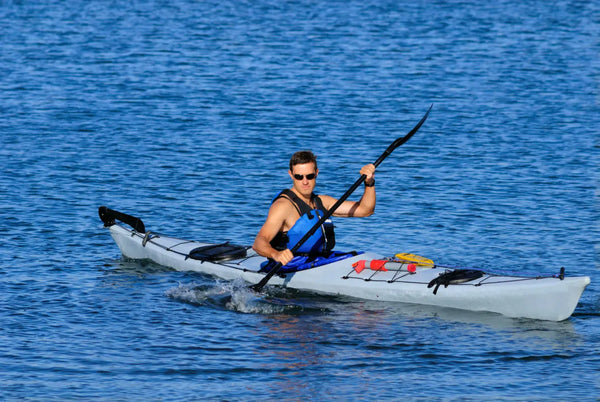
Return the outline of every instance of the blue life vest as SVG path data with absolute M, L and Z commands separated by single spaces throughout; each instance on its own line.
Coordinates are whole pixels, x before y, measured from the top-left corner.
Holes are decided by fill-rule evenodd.
M 274 198 L 273 202 L 279 198 L 283 197 L 291 201 L 299 213 L 300 217 L 293 226 L 286 232 L 279 232 L 271 242 L 271 246 L 278 250 L 290 249 L 295 246 L 298 242 L 324 215 L 326 211 L 320 198 L 314 194 L 310 196 L 317 209 L 313 209 L 303 201 L 291 190 L 285 189 Z M 328 219 L 302 245 L 297 251 L 295 255 L 323 255 L 328 253 L 335 247 L 335 238 L 332 220 Z

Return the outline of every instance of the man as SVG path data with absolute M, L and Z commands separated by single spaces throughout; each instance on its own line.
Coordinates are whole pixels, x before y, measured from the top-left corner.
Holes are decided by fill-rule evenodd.
M 285 265 L 292 260 L 294 256 L 290 250 L 297 242 L 320 218 L 328 210 L 338 201 L 334 198 L 326 195 L 314 195 L 318 172 L 316 157 L 311 151 L 299 151 L 294 154 L 290 160 L 288 172 L 293 182 L 292 188 L 284 190 L 276 197 L 271 206 L 266 220 L 256 237 L 253 248 L 257 253 Z M 344 201 L 332 215 L 338 217 L 366 217 L 373 214 L 376 203 L 375 181 L 374 177 L 375 167 L 372 163 L 361 168 L 360 173 L 366 175 L 364 194 L 359 201 Z M 333 236 L 333 225 L 328 221 L 298 250 L 297 254 L 306 254 L 325 253 L 331 250 L 335 242 Z

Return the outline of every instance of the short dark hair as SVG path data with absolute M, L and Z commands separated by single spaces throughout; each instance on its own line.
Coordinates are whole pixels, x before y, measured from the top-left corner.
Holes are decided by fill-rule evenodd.
M 289 165 L 290 171 L 292 171 L 294 166 L 299 164 L 314 163 L 316 171 L 317 167 L 317 157 L 309 150 L 302 150 L 304 151 L 299 151 L 293 154 L 290 160 Z

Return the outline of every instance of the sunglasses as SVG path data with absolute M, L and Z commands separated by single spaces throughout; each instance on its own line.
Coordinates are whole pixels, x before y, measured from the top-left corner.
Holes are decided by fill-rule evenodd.
M 295 174 L 293 175 L 294 179 L 299 181 L 304 179 L 305 176 L 307 180 L 311 180 L 315 179 L 316 175 L 316 173 L 312 173 L 310 174 L 305 175 L 299 174 Z

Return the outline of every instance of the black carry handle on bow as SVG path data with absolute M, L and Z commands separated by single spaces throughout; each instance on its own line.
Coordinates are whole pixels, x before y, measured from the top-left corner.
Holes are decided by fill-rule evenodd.
M 366 179 L 366 175 L 363 174 L 346 192 L 319 220 L 290 250 L 294 254 L 315 232 L 337 209 L 358 187 Z M 419 129 L 428 117 L 433 105 L 432 104 L 423 117 L 411 131 L 403 137 L 396 139 L 373 164 L 378 167 L 381 162 L 397 148 L 409 140 Z M 270 270 L 260 282 L 250 287 L 253 291 L 260 292 L 262 289 L 275 274 L 281 269 L 282 265 L 279 261 L 275 266 Z
M 115 220 L 118 220 L 129 225 L 137 231 L 137 232 L 144 233 L 146 232 L 145 227 L 141 219 L 118 211 L 110 209 L 104 206 L 100 206 L 98 211 L 100 218 L 103 222 L 105 227 L 111 226 L 115 224 Z

